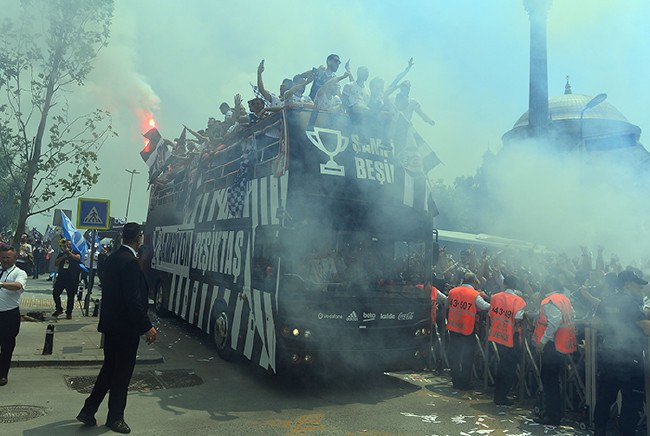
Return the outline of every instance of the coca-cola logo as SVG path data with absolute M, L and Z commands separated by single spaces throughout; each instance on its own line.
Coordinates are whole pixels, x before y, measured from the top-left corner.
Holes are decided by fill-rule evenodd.
M 413 320 L 414 318 L 414 312 L 400 312 L 398 316 L 398 320 Z

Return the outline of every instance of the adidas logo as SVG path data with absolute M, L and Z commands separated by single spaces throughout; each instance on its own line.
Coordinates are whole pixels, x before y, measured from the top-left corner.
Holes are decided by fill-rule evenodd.
M 351 322 L 358 321 L 358 317 L 355 311 L 353 311 L 347 316 L 346 321 Z

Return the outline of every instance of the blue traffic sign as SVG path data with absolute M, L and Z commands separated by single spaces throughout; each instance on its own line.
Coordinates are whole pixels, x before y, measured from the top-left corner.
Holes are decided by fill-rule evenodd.
M 109 228 L 110 220 L 110 200 L 100 199 L 95 199 L 79 198 L 78 202 L 77 217 L 77 228 L 81 228 L 102 230 L 106 230 Z

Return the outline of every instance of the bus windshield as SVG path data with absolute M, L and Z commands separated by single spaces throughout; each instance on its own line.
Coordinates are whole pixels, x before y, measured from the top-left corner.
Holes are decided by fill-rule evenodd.
M 316 290 L 333 289 L 344 289 L 355 294 L 366 291 L 381 291 L 402 290 L 423 282 L 425 275 L 426 261 L 426 245 L 424 241 L 411 241 L 387 235 L 379 235 L 359 232 L 329 231 L 319 228 L 310 232 L 304 231 L 287 233 L 284 243 L 282 275 L 287 278 L 292 277 L 303 283 L 302 288 L 311 288 Z

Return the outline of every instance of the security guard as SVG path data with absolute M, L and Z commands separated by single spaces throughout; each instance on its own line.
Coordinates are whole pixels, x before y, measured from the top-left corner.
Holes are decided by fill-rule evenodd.
M 497 293 L 491 297 L 490 322 L 490 328 L 488 336 L 488 340 L 495 343 L 499 354 L 499 362 L 495 384 L 494 403 L 501 406 L 509 406 L 513 404 L 507 397 L 516 376 L 516 368 L 520 349 L 521 327 L 520 323 L 523 318 L 526 302 L 513 291 L 517 286 L 517 280 L 515 276 L 505 275 L 504 280 L 505 291 Z
M 632 271 L 626 270 L 618 274 L 618 292 L 608 296 L 601 302 L 593 323 L 604 339 L 600 352 L 597 399 L 594 411 L 595 435 L 605 435 L 611 406 L 616 400 L 619 390 L 622 396 L 622 406 L 619 421 L 619 428 L 623 436 L 634 435 L 642 408 L 644 399 L 644 385 L 643 352 L 646 342 L 643 329 L 649 324 L 642 310 L 643 302 L 642 288 L 649 283 L 640 278 Z
M 577 348 L 575 331 L 573 307 L 568 297 L 562 293 L 551 291 L 541 302 L 541 306 L 538 321 L 533 335 L 538 352 L 542 355 L 541 364 L 541 379 L 543 387 L 545 409 L 546 415 L 535 419 L 539 423 L 545 425 L 559 425 L 562 415 L 562 405 L 560 387 L 560 374 L 565 364 L 565 355 L 575 352 Z M 547 290 L 554 289 L 559 289 L 559 285 L 552 279 L 547 281 L 546 286 Z
M 475 288 L 480 284 L 475 274 L 468 272 L 464 276 L 462 285 L 450 290 L 447 299 L 448 306 L 447 329 L 450 333 L 449 355 L 453 386 L 458 389 L 467 390 L 471 389 L 471 378 L 473 362 L 476 348 L 476 341 L 474 336 L 475 318 L 478 310 L 486 311 L 490 309 L 490 304 L 486 302 Z

